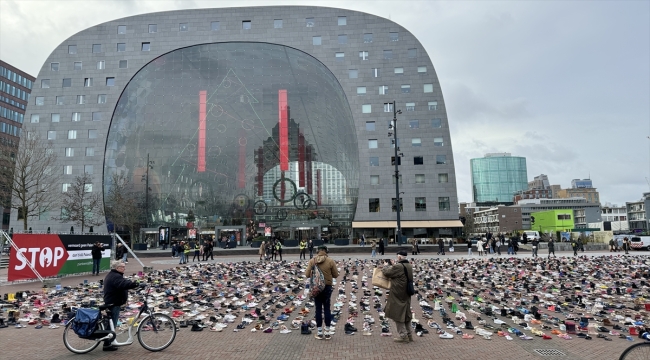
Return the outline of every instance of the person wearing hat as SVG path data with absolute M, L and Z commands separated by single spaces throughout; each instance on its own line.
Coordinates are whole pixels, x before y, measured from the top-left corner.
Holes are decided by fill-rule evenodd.
M 333 279 L 338 277 L 339 273 L 335 261 L 329 258 L 327 254 L 327 247 L 324 245 L 320 245 L 316 256 L 309 261 L 305 275 L 307 278 L 311 278 L 313 267 L 317 266 L 323 274 L 326 286 L 314 299 L 315 307 L 315 317 L 317 325 L 317 333 L 315 337 L 320 340 L 324 339 L 327 340 L 331 339 L 331 322 L 332 318 L 331 313 L 331 301 Z M 324 312 L 325 329 L 323 332 L 323 313 Z
M 385 265 L 381 270 L 383 275 L 390 279 L 390 292 L 386 303 L 385 312 L 386 317 L 392 319 L 395 323 L 399 337 L 393 339 L 396 342 L 408 343 L 413 341 L 410 324 L 412 319 L 411 314 L 411 296 L 407 294 L 407 281 L 413 278 L 413 269 L 407 258 L 407 251 L 401 250 L 397 252 L 397 262 L 392 266 L 388 260 Z

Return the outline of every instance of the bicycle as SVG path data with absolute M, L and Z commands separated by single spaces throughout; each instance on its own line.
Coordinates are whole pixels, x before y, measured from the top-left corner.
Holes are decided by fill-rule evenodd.
M 642 360 L 646 359 L 650 359 L 650 341 L 643 341 L 645 342 L 635 344 L 627 348 L 620 356 L 619 360 L 629 360 L 638 359 Z
M 170 316 L 162 313 L 154 313 L 149 306 L 147 301 L 150 296 L 151 287 L 149 287 L 144 295 L 143 305 L 139 307 L 139 313 L 130 320 L 125 323 L 128 328 L 128 339 L 122 342 L 117 341 L 117 335 L 111 316 L 110 308 L 113 304 L 105 304 L 98 307 L 100 312 L 105 312 L 98 323 L 94 332 L 88 337 L 81 337 L 75 334 L 71 327 L 73 323 L 74 318 L 70 319 L 66 325 L 63 334 L 63 342 L 67 349 L 76 354 L 84 354 L 93 350 L 102 342 L 108 340 L 112 341 L 111 345 L 120 346 L 131 345 L 134 341 L 133 329 L 137 326 L 136 334 L 140 345 L 147 350 L 155 352 L 164 350 L 172 344 L 176 337 L 177 329 L 175 322 Z M 154 345 L 157 339 L 163 341 L 158 345 Z M 144 313 L 144 318 L 140 318 Z

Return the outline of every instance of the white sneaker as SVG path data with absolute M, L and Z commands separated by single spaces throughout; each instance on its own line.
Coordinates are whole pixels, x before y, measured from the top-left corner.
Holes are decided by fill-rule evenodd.
M 494 321 L 493 322 L 498 325 L 504 324 L 505 322 L 497 318 L 496 318 L 492 320 Z
M 439 335 L 440 338 L 445 339 L 452 339 L 454 336 L 451 334 L 447 332 L 443 332 L 445 333 Z
M 287 334 L 292 332 L 291 330 L 287 329 L 284 329 L 280 330 L 280 333 L 283 334 Z

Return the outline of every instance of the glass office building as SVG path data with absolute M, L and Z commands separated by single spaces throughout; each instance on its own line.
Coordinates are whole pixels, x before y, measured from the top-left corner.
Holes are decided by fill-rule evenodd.
M 527 174 L 526 159 L 523 157 L 515 157 L 508 153 L 499 153 L 495 154 L 488 154 L 484 157 L 470 160 L 472 180 L 473 201 L 480 205 L 504 204 L 507 205 L 513 204 L 513 199 L 516 192 L 527 190 Z

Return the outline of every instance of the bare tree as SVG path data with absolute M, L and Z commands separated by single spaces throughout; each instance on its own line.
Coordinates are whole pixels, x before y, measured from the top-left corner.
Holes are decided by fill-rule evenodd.
M 474 217 L 473 213 L 472 213 L 467 212 L 465 216 L 465 220 L 463 228 L 463 232 L 465 236 L 466 239 L 469 240 L 474 232 L 475 232 L 475 226 Z
M 92 190 L 92 177 L 87 173 L 76 177 L 74 183 L 69 186 L 66 192 L 63 193 L 62 202 L 62 214 L 58 217 L 53 218 L 62 222 L 71 222 L 81 226 L 81 232 L 83 234 L 86 226 L 97 226 L 103 224 L 105 219 L 104 215 L 101 192 Z
M 144 212 L 141 193 L 135 190 L 127 177 L 121 174 L 113 173 L 111 177 L 111 182 L 105 198 L 106 210 L 106 217 L 116 226 L 124 226 L 129 228 L 130 236 L 133 243 L 136 238 L 136 230 L 144 221 Z
M 28 218 L 37 217 L 57 208 L 61 192 L 58 188 L 61 172 L 54 170 L 57 157 L 51 149 L 51 141 L 42 140 L 37 133 L 23 129 L 23 135 L 20 146 L 10 138 L 0 138 L 0 161 L 1 171 L 0 182 L 1 200 L 4 206 L 18 210 L 18 218 L 23 220 L 23 230 L 28 230 Z

